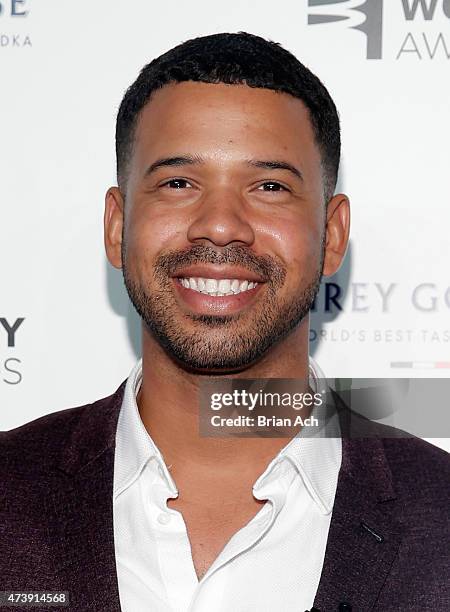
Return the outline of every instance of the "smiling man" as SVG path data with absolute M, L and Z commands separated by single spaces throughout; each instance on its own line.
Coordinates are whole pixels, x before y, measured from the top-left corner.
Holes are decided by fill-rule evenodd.
M 313 386 L 323 374 L 308 352 L 309 314 L 322 277 L 334 274 L 342 262 L 349 237 L 349 200 L 335 191 L 340 152 L 340 129 L 336 107 L 320 80 L 281 46 L 248 33 L 207 35 L 182 44 L 148 64 L 125 94 L 117 118 L 116 141 L 118 185 L 107 190 L 104 220 L 105 247 L 110 264 L 122 269 L 127 292 L 142 320 L 142 358 L 113 395 L 87 406 L 60 411 L 4 434 L 2 445 L 3 505 L 0 588 L 68 591 L 70 610 L 186 612 L 289 612 L 306 610 L 446 610 L 450 601 L 442 568 L 448 556 L 442 532 L 448 507 L 443 498 L 449 470 L 448 454 L 418 439 L 393 437 L 380 425 L 365 423 L 367 437 L 341 437 L 339 424 L 334 436 L 258 437 L 203 437 L 199 435 L 199 390 L 207 377 L 300 379 Z

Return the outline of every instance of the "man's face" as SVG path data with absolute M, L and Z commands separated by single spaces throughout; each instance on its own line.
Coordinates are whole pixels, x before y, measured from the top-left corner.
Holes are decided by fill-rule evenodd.
M 197 370 L 238 370 L 254 363 L 298 326 L 308 313 L 319 286 L 323 265 L 325 226 L 325 208 L 320 154 L 315 141 L 307 109 L 301 101 L 287 94 L 248 86 L 186 82 L 166 86 L 156 92 L 139 117 L 125 195 L 122 252 L 122 267 L 129 296 L 150 332 L 172 357 L 185 367 Z

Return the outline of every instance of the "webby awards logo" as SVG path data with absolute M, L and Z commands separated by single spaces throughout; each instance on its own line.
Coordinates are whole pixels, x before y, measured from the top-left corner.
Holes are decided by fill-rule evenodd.
M 308 25 L 320 25 L 338 22 L 348 28 L 360 31 L 365 37 L 365 55 L 367 59 L 381 60 L 384 56 L 383 42 L 383 23 L 388 19 L 396 17 L 394 11 L 398 11 L 400 18 L 400 37 L 395 50 L 394 56 L 397 60 L 403 57 L 415 57 L 421 60 L 425 58 L 432 59 L 439 58 L 450 59 L 450 40 L 448 36 L 448 28 L 450 17 L 450 0 L 392 0 L 388 3 L 381 0 L 308 0 Z M 385 15 L 388 8 L 390 12 L 389 17 Z M 409 29 L 410 24 L 415 29 Z M 403 23 L 409 28 L 404 28 Z
M 383 0 L 365 0 L 356 4 L 350 0 L 308 0 L 308 8 L 326 7 L 328 10 L 331 6 L 330 12 L 310 12 L 308 15 L 308 24 L 311 25 L 342 21 L 346 22 L 347 27 L 361 31 L 366 36 L 366 55 L 367 59 L 381 59 L 382 55 L 382 40 L 383 26 L 382 22 L 383 10 Z

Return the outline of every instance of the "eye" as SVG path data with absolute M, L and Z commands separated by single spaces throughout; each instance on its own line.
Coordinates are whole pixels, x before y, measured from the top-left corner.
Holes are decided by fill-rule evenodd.
M 168 187 L 172 189 L 183 189 L 191 186 L 186 179 L 175 178 L 167 181 L 160 186 L 164 187 Z
M 263 191 L 270 192 L 272 192 L 287 191 L 287 190 L 284 186 L 277 182 L 273 181 L 266 181 L 261 185 L 257 188 Z

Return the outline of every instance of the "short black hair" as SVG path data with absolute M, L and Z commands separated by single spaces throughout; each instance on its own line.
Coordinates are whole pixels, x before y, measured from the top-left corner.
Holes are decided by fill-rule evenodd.
M 150 99 L 152 92 L 168 84 L 189 81 L 208 83 L 245 84 L 251 87 L 269 89 L 287 93 L 303 101 L 308 109 L 317 144 L 321 153 L 324 183 L 324 193 L 326 201 L 332 196 L 336 185 L 341 146 L 339 118 L 335 104 L 322 82 L 292 54 L 279 44 L 245 32 L 232 33 L 221 33 L 191 39 L 171 49 L 152 61 L 143 68 L 134 83 L 127 89 L 119 108 L 116 125 L 116 154 L 118 183 L 123 192 L 128 172 L 128 163 L 132 153 L 135 129 L 140 112 Z

